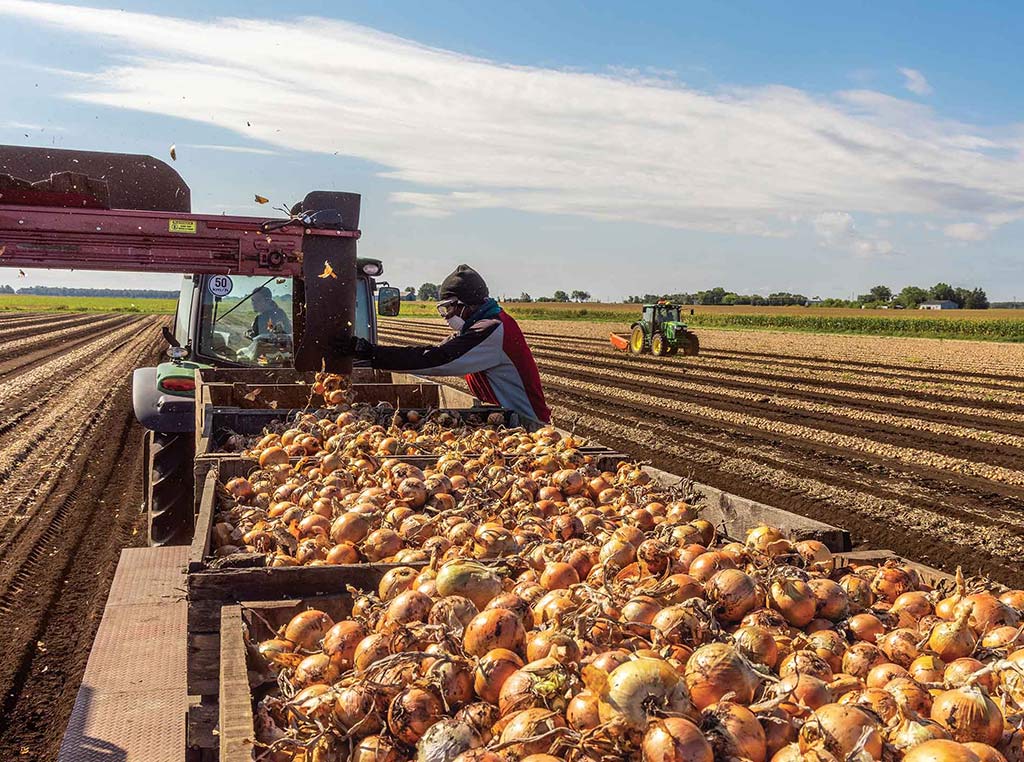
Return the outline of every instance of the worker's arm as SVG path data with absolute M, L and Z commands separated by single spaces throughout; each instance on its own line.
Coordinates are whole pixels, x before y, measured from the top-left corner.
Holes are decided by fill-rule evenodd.
M 364 352 L 374 368 L 412 373 L 431 376 L 455 376 L 484 371 L 499 365 L 502 360 L 500 321 L 488 320 L 475 325 L 467 332 L 453 336 L 439 345 L 402 347 L 392 346 L 370 345 Z

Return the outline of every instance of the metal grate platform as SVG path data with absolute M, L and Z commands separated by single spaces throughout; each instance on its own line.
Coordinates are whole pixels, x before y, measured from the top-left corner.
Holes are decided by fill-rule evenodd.
M 184 758 L 187 703 L 185 677 L 186 609 L 183 568 L 186 562 L 188 547 L 136 548 L 123 550 L 57 762 L 179 762 Z

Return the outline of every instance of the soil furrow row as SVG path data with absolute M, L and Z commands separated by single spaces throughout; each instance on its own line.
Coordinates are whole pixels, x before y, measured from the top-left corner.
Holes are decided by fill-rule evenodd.
M 663 421 L 668 438 L 689 437 L 703 446 L 731 454 L 743 449 L 748 458 L 761 462 L 773 461 L 781 468 L 809 479 L 820 479 L 827 473 L 829 482 L 842 484 L 874 499 L 896 499 L 913 505 L 923 511 L 948 513 L 983 526 L 998 526 L 1001 531 L 1017 534 L 1024 532 L 1024 519 L 1021 515 L 1019 489 L 982 482 L 971 485 L 965 476 L 954 479 L 944 472 L 929 472 L 920 469 L 900 470 L 887 460 L 864 455 L 858 456 L 814 442 L 780 436 L 737 426 L 719 425 L 657 405 L 630 400 L 629 407 L 641 427 L 650 426 L 644 421 Z M 581 395 L 592 400 L 592 411 L 620 405 L 616 395 L 586 393 L 573 383 L 555 383 L 553 388 L 564 394 Z
M 24 359 L 28 353 L 24 351 L 30 347 L 32 352 L 38 354 L 56 344 L 62 344 L 83 336 L 92 337 L 100 335 L 111 328 L 128 321 L 122 316 L 112 316 L 69 326 L 62 325 L 56 326 L 47 326 L 43 329 L 34 331 L 30 336 L 0 344 L 0 360 L 5 360 L 12 356 L 18 356 Z
M 855 432 L 860 437 L 881 443 L 900 444 L 913 442 L 914 446 L 937 453 L 956 451 L 962 459 L 1012 467 L 1024 466 L 1024 437 L 902 417 L 898 408 L 890 408 L 886 415 L 845 408 L 843 402 L 824 404 L 777 395 L 765 396 L 765 392 L 746 392 L 724 389 L 719 393 L 709 391 L 707 385 L 676 381 L 669 385 L 654 382 L 645 374 L 630 373 L 621 368 L 614 371 L 599 370 L 589 365 L 545 359 L 543 369 L 561 369 L 612 382 L 623 388 L 661 394 L 667 398 L 693 402 L 728 411 L 756 410 L 756 415 L 763 419 L 783 421 L 791 419 L 820 430 L 838 433 Z
M 884 388 L 838 382 L 833 379 L 823 380 L 820 385 L 803 383 L 807 377 L 778 376 L 767 372 L 748 370 L 742 371 L 743 378 L 737 378 L 736 370 L 725 370 L 689 358 L 682 362 L 671 362 L 667 357 L 654 361 L 644 360 L 632 355 L 591 355 L 585 360 L 590 366 L 619 370 L 624 367 L 642 369 L 647 376 L 668 381 L 675 385 L 687 382 L 716 390 L 733 389 L 800 400 L 808 400 L 884 414 L 897 414 L 920 420 L 979 429 L 986 433 L 1001 433 L 1013 436 L 1024 428 L 1024 403 L 1013 405 L 972 399 L 973 405 L 949 404 L 955 397 L 916 392 L 909 396 L 884 394 Z M 564 349 L 549 349 L 534 343 L 531 348 L 539 364 L 568 359 Z M 383 330 L 382 338 L 406 344 L 411 337 Z M 990 441 L 985 435 L 973 437 Z
M 1018 543 L 1008 542 L 1002 530 L 979 531 L 977 526 L 937 513 L 922 512 L 893 499 L 867 498 L 855 490 L 846 489 L 823 473 L 820 479 L 795 477 L 786 467 L 776 468 L 740 457 L 722 455 L 698 441 L 679 444 L 674 437 L 666 441 L 663 430 L 629 414 L 630 406 L 610 401 L 608 411 L 595 415 L 595 406 L 568 393 L 553 392 L 557 412 L 570 412 L 577 431 L 618 449 L 649 460 L 656 466 L 730 492 L 849 529 L 856 539 L 952 571 L 960 564 L 968 571 L 977 571 L 1012 586 L 1024 586 L 1024 573 L 1012 559 L 1024 551 Z
M 860 405 L 872 400 L 915 407 L 932 421 L 929 412 L 941 411 L 961 417 L 967 415 L 979 416 L 979 425 L 1011 433 L 1020 430 L 1014 423 L 1024 424 L 1024 392 L 1011 394 L 1006 402 L 995 399 L 979 399 L 976 392 L 965 390 L 922 391 L 920 383 L 909 387 L 904 384 L 892 383 L 893 393 L 885 386 L 860 384 L 845 380 L 845 374 L 817 374 L 794 376 L 774 373 L 764 364 L 752 365 L 716 364 L 707 357 L 692 358 L 664 357 L 655 359 L 613 351 L 602 347 L 602 351 L 587 355 L 589 362 L 612 367 L 628 365 L 641 367 L 660 377 L 705 377 L 719 385 L 743 385 L 750 388 L 765 388 L 758 381 L 765 381 L 769 388 L 784 388 L 788 385 L 832 398 L 843 392 L 848 392 L 854 404 Z M 563 345 L 549 339 L 545 341 L 531 341 L 530 345 L 538 359 L 550 357 L 556 359 L 568 357 Z M 383 338 L 409 344 L 411 339 L 436 340 L 440 335 L 427 332 L 397 332 L 385 328 L 380 334 Z M 742 381 L 737 377 L 757 379 L 753 382 Z M 989 412 L 998 419 L 988 418 Z

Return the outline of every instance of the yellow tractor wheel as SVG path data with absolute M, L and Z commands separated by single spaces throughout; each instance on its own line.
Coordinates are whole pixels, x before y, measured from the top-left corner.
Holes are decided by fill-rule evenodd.
M 666 354 L 667 350 L 667 342 L 662 333 L 654 333 L 651 342 L 651 351 L 656 356 L 662 356 Z
M 631 353 L 636 354 L 641 354 L 647 352 L 646 337 L 643 328 L 640 326 L 635 326 L 632 331 L 629 345 Z

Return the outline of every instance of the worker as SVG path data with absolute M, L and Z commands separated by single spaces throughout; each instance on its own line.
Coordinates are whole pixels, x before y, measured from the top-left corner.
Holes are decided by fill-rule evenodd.
M 258 336 L 273 333 L 291 333 L 291 324 L 283 309 L 273 300 L 270 289 L 265 286 L 261 286 L 254 291 L 251 298 L 254 312 L 256 313 L 251 328 L 246 334 L 246 338 L 254 338 Z
M 535 428 L 550 421 L 550 411 L 546 405 L 536 364 L 518 324 L 491 298 L 485 281 L 472 267 L 462 264 L 443 280 L 439 290 L 438 313 L 455 332 L 437 346 L 378 346 L 360 337 L 350 337 L 342 348 L 344 353 L 366 360 L 375 368 L 429 376 L 445 376 L 464 375 L 471 392 L 482 401 L 502 406 L 518 413 L 526 426 Z

